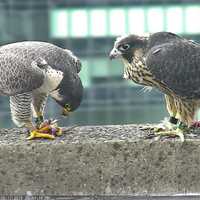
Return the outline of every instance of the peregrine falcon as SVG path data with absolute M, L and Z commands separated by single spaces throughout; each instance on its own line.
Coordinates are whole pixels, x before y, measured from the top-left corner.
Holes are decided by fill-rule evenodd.
M 81 68 L 81 61 L 70 51 L 49 43 L 33 41 L 27 41 L 23 42 L 19 42 L 6 45 L 0 47 L 0 94 L 10 96 L 10 105 L 12 120 L 19 127 L 26 127 L 40 138 L 40 133 L 35 130 L 35 127 L 32 122 L 32 116 L 36 118 L 36 123 L 41 123 L 43 120 L 44 107 L 48 96 L 51 96 L 59 105 L 63 107 L 63 115 L 66 115 L 78 108 L 82 100 L 83 88 L 79 75 Z
M 192 125 L 194 121 L 196 112 L 200 105 L 200 46 L 199 44 L 169 32 L 158 32 L 147 36 L 129 35 L 117 38 L 113 48 L 110 53 L 110 59 L 119 58 L 124 62 L 124 78 L 132 80 L 141 85 L 155 87 L 165 94 L 166 104 L 170 117 L 169 122 L 176 125 L 167 128 L 155 134 L 166 135 L 178 135 L 183 141 L 184 139 L 183 132 Z

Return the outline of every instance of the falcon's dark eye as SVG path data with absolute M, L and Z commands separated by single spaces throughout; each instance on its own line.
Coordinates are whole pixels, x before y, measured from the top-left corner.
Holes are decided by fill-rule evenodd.
M 125 45 L 121 45 L 119 48 L 119 50 L 124 51 L 129 49 L 130 47 L 130 45 L 128 44 L 123 44 Z

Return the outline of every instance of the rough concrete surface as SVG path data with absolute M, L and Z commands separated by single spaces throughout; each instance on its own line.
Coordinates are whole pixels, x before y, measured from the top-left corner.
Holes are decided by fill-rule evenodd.
M 105 194 L 124 195 L 166 194 L 189 193 L 200 193 L 200 141 L 199 137 L 188 137 L 184 143 L 177 139 L 169 139 L 158 141 L 151 139 L 144 139 L 149 132 L 141 131 L 138 125 L 119 125 L 115 126 L 88 126 L 76 127 L 70 130 L 66 129 L 64 135 L 52 141 L 48 140 L 36 140 L 26 141 L 27 134 L 24 129 L 0 129 L 0 194 L 25 194 L 28 190 L 33 194 L 64 195 L 86 195 L 90 194 L 101 195 Z

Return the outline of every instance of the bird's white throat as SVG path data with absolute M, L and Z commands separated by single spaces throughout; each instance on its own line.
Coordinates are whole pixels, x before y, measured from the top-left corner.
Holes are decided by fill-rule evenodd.
M 49 93 L 57 88 L 61 81 L 62 81 L 63 77 L 63 72 L 62 72 L 58 70 L 53 69 L 50 67 L 49 67 L 44 71 L 45 79 L 44 77 L 44 82 L 41 87 L 37 89 L 38 92 L 45 93 Z

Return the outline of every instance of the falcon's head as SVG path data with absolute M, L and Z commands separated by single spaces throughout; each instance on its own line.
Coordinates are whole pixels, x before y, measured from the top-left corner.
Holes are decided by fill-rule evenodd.
M 133 35 L 131 33 L 131 35 L 120 37 L 117 38 L 114 44 L 114 46 L 110 53 L 110 59 L 121 58 L 124 64 L 124 71 L 123 78 L 133 80 L 137 83 L 144 85 L 143 77 L 142 75 L 144 71 L 143 69 L 145 66 L 145 59 L 144 59 L 146 52 L 147 48 L 148 40 L 149 37 Z
M 83 92 L 83 88 L 81 80 L 78 75 L 79 74 L 71 74 L 69 75 L 65 75 L 61 82 L 56 90 L 55 90 L 50 94 L 53 99 L 61 106 L 63 107 L 63 112 L 62 114 L 66 116 L 71 112 L 72 112 L 78 108 L 82 100 Z
M 110 59 L 121 58 L 125 59 L 126 60 L 131 64 L 135 56 L 136 57 L 143 57 L 145 52 L 146 45 L 147 43 L 148 37 L 143 36 L 131 35 L 133 34 L 126 36 L 118 37 L 114 44 L 114 46 L 109 55 Z

